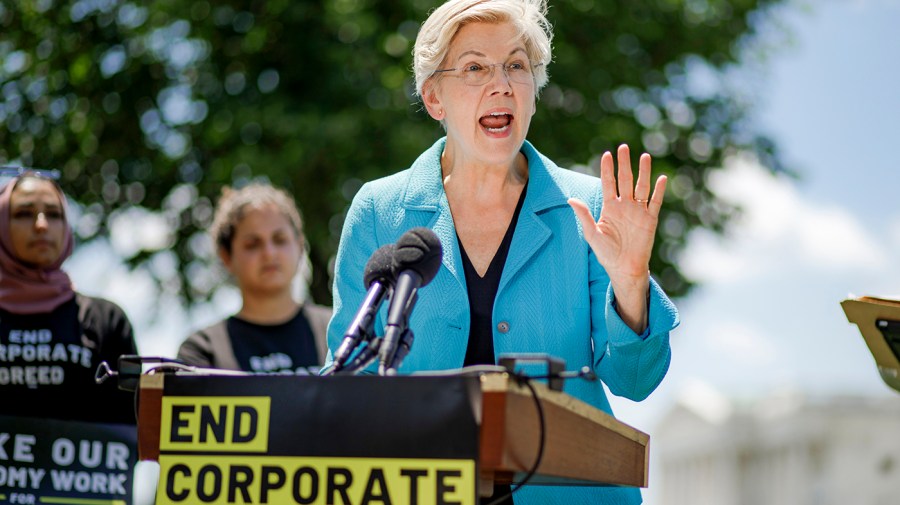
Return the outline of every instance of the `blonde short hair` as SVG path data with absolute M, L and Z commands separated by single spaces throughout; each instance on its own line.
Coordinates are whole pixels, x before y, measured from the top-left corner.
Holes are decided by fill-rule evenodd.
M 534 64 L 535 92 L 536 96 L 548 81 L 547 67 L 552 57 L 551 41 L 553 35 L 551 26 L 546 17 L 547 7 L 546 0 L 449 0 L 433 11 L 422 25 L 418 33 L 413 51 L 413 68 L 416 84 L 416 95 L 422 96 L 424 84 L 440 68 L 447 56 L 453 38 L 462 26 L 475 22 L 500 23 L 509 21 L 517 28 L 522 39 L 529 59 Z

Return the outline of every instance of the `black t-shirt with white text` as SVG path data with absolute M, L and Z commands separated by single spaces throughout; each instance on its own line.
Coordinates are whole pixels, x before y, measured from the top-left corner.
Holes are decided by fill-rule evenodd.
M 242 370 L 258 373 L 301 373 L 318 366 L 318 357 L 312 331 L 308 322 L 302 311 L 298 311 L 297 315 L 285 323 L 274 325 L 263 325 L 249 322 L 233 316 L 227 319 L 226 325 L 236 359 Z
M 137 354 L 130 324 L 122 309 L 108 301 L 78 294 L 69 301 L 64 303 L 49 313 L 37 314 L 16 314 L 0 309 L 0 415 L 135 424 L 134 393 L 118 390 L 116 380 L 109 380 L 98 386 L 94 379 L 99 364 L 104 360 L 115 370 L 119 356 L 123 354 Z

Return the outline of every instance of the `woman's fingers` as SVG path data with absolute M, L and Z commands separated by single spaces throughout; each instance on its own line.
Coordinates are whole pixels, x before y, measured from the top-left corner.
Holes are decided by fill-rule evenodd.
M 606 151 L 601 157 L 600 172 L 602 196 L 604 202 L 609 202 L 613 201 L 617 198 L 616 181 L 614 174 L 614 165 L 612 156 L 610 152 Z
M 623 200 L 627 201 L 634 198 L 634 183 L 630 160 L 630 152 L 626 143 L 619 146 L 617 153 L 618 157 L 618 191 L 619 195 Z
M 667 176 L 663 175 L 660 175 L 657 180 L 655 186 L 652 197 L 648 205 L 649 210 L 654 217 L 658 217 L 662 205 L 667 184 Z
M 601 157 L 600 175 L 602 186 L 603 200 L 607 202 L 620 198 L 626 202 L 631 200 L 646 204 L 651 201 L 650 188 L 652 158 L 648 153 L 643 153 L 640 158 L 637 182 L 635 183 L 630 160 L 630 150 L 627 144 L 621 144 L 617 151 L 617 157 L 618 169 L 616 169 L 612 154 L 607 151 Z
M 645 153 L 640 156 L 638 178 L 634 190 L 634 200 L 641 203 L 645 203 L 649 202 L 650 196 L 650 188 L 651 166 L 652 160 L 650 155 Z
M 588 207 L 584 202 L 577 198 L 571 198 L 567 201 L 574 211 L 577 217 L 581 222 L 585 235 L 587 235 L 591 229 L 595 227 L 596 223 Z

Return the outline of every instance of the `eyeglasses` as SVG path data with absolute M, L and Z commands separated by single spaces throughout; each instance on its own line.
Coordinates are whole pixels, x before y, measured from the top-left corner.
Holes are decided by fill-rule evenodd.
M 464 83 L 471 86 L 478 86 L 483 85 L 489 82 L 494 78 L 495 68 L 501 66 L 506 76 L 510 81 L 522 84 L 532 83 L 534 79 L 532 65 L 526 62 L 514 61 L 516 62 L 487 64 L 479 63 L 471 63 L 459 68 L 441 69 L 435 71 L 434 74 L 445 73 L 449 76 L 462 78 Z M 534 67 L 540 67 L 543 63 L 537 63 Z M 450 72 L 458 72 L 456 75 Z
M 32 176 L 55 180 L 59 180 L 61 174 L 59 170 L 55 169 L 42 169 L 8 165 L 0 166 L 0 176 L 5 177 Z
M 5 186 L 11 179 L 22 176 L 33 177 L 50 180 L 55 182 L 59 180 L 61 174 L 59 170 L 55 169 L 42 169 L 8 165 L 0 166 L 0 187 Z

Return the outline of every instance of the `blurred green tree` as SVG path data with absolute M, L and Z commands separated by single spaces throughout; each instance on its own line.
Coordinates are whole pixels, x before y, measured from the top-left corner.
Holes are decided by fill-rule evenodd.
M 115 232 L 130 235 L 121 251 L 131 265 L 149 268 L 165 292 L 192 302 L 209 298 L 222 280 L 205 233 L 220 188 L 262 177 L 293 192 L 305 217 L 313 271 L 311 293 L 318 302 L 330 303 L 329 270 L 348 203 L 363 182 L 404 169 L 443 132 L 412 98 L 411 50 L 419 25 L 439 0 L 364 0 L 252 1 L 4 0 L 0 3 L 0 161 L 61 169 L 64 187 L 84 208 L 75 230 L 83 241 Z M 747 105 L 716 83 L 724 71 L 737 64 L 778 0 L 559 0 L 551 2 L 549 17 L 556 28 L 550 86 L 542 93 L 528 138 L 562 165 L 588 171 L 602 152 L 624 142 L 655 155 L 654 170 L 671 178 L 651 269 L 671 295 L 682 296 L 693 286 L 676 265 L 689 231 L 700 226 L 721 232 L 735 211 L 708 191 L 703 180 L 731 154 L 744 149 L 758 153 L 768 167 L 778 167 L 774 144 L 746 127 Z M 150 215 L 165 224 L 157 234 L 133 224 Z

